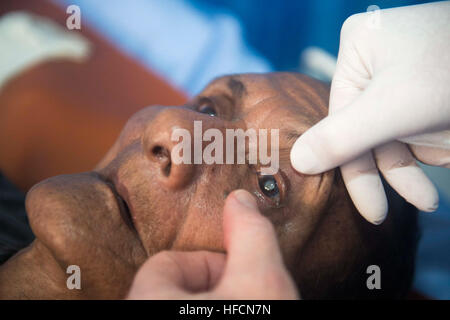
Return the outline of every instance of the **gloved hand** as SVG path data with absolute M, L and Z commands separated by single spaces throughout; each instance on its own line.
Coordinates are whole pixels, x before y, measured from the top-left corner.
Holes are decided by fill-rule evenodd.
M 379 224 L 385 219 L 387 212 L 387 202 L 378 171 L 382 173 L 389 184 L 409 202 L 424 211 L 434 211 L 438 205 L 438 192 L 417 164 L 416 159 L 431 165 L 450 167 L 450 1 L 396 8 L 354 15 L 348 18 L 342 27 L 340 45 L 336 70 L 332 82 L 328 116 L 304 133 L 295 143 L 291 151 L 291 163 L 296 170 L 306 174 L 317 174 L 339 166 L 348 191 L 357 209 L 370 223 Z
M 168 251 L 159 253 L 149 259 L 140 269 L 135 278 L 127 299 L 280 299 L 295 299 L 299 297 L 293 281 L 284 266 L 273 227 L 269 221 L 259 213 L 255 200 L 247 191 L 239 190 L 230 194 L 226 201 L 224 211 L 224 239 L 227 255 L 205 251 L 189 252 L 180 252 Z

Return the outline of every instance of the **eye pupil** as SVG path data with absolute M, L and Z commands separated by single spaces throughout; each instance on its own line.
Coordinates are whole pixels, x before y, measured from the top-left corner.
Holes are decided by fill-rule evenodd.
M 262 192 L 267 196 L 273 198 L 279 196 L 279 189 L 276 180 L 273 176 L 268 175 L 266 176 L 261 176 L 259 179 L 259 185 Z

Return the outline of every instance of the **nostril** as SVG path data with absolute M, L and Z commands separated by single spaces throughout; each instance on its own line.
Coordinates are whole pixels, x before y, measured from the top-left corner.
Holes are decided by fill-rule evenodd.
M 157 158 L 161 160 L 168 157 L 168 153 L 166 149 L 160 146 L 155 146 L 152 150 L 152 154 Z
M 162 170 L 163 174 L 167 177 L 170 175 L 171 169 L 171 161 L 169 160 L 167 164 Z
M 167 177 L 170 175 L 171 169 L 171 162 L 170 155 L 167 149 L 161 146 L 156 146 L 152 148 L 151 152 L 156 159 L 161 163 L 162 167 L 161 169 L 164 175 Z

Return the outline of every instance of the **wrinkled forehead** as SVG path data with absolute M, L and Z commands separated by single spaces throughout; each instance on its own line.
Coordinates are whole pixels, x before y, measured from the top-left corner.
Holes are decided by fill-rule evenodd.
M 268 127 L 281 125 L 286 126 L 293 125 L 305 130 L 327 115 L 329 89 L 328 85 L 298 73 L 269 73 L 265 74 L 248 74 L 232 75 L 218 78 L 210 83 L 198 96 L 206 96 L 224 95 L 234 103 L 239 118 L 246 120 L 259 120 L 260 125 Z

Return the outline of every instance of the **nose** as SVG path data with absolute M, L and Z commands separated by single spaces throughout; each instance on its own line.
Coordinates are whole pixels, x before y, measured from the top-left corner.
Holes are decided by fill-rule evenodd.
M 190 152 L 189 161 L 180 161 L 174 158 L 173 149 L 182 141 L 172 139 L 172 134 L 175 129 L 183 129 L 184 132 L 189 133 L 190 139 L 187 143 L 191 150 L 193 150 L 194 136 L 194 120 L 202 120 L 202 123 L 208 122 L 211 117 L 207 116 L 202 117 L 198 113 L 185 108 L 168 108 L 159 112 L 151 122 L 146 127 L 142 141 L 145 152 L 150 164 L 158 170 L 157 175 L 159 182 L 164 186 L 171 189 L 181 189 L 191 183 L 195 171 L 198 166 L 193 164 L 193 152 Z

